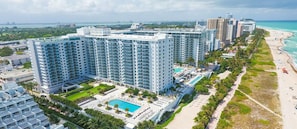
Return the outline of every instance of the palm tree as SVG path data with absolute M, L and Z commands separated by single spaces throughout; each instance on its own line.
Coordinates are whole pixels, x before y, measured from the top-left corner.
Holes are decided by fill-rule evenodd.
M 190 57 L 185 61 L 190 65 L 194 65 L 192 64 L 196 61 L 191 57 Z
M 114 106 L 115 109 L 118 109 L 118 106 L 120 105 L 116 104 Z
M 129 108 L 125 108 L 126 113 L 128 114 L 129 112 Z
M 105 103 L 106 107 L 108 107 L 108 103 L 110 102 L 106 101 Z
M 38 84 L 34 82 L 30 82 L 28 83 L 21 83 L 21 84 L 30 94 L 30 91 L 32 95 L 33 92 L 33 88 L 38 85 Z
M 156 128 L 156 126 L 153 121 L 149 120 L 151 121 L 147 121 L 139 122 L 137 126 L 138 129 L 152 129 Z
M 116 104 L 114 106 L 115 110 L 116 108 L 116 113 L 119 113 L 118 106 L 120 105 Z

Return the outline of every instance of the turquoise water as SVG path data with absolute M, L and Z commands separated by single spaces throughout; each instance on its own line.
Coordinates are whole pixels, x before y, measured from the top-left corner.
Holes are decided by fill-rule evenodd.
M 202 76 L 198 76 L 190 82 L 190 85 L 194 85 L 204 77 Z
M 174 68 L 174 73 L 178 73 L 183 71 L 183 68 L 177 67 L 179 68 Z
M 129 112 L 133 113 L 134 112 L 140 108 L 140 106 L 134 104 L 124 101 L 118 99 L 114 99 L 114 100 L 109 101 L 109 105 L 113 107 L 114 107 L 115 104 L 118 104 L 118 108 L 122 109 L 124 112 L 127 107 L 129 110 Z
M 264 28 L 270 29 L 279 30 L 290 32 L 292 32 L 294 35 L 291 37 L 285 40 L 285 45 L 283 49 L 284 50 L 292 57 L 294 61 L 295 67 L 297 67 L 297 33 L 297 21 L 263 21 L 258 21 L 257 24 L 257 26 Z

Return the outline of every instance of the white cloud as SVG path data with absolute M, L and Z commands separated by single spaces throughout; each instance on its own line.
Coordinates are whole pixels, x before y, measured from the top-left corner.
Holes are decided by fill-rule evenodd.
M 207 6 L 210 6 L 208 2 L 202 2 L 190 0 L 184 0 L 186 1 L 178 0 L 11 0 L 7 1 L 5 0 L 1 0 L 0 3 L 2 5 L 10 5 L 10 7 L 5 9 L 12 11 L 26 13 L 54 13 L 59 12 L 78 13 L 82 13 L 89 12 L 87 13 L 114 12 L 120 13 L 131 12 L 136 12 L 159 11 L 180 11 L 193 10 L 199 8 L 203 8 Z
M 0 0 L 0 22 L 14 21 L 19 22 L 53 22 L 84 21 L 131 21 L 129 20 L 140 21 L 144 20 L 147 21 L 170 20 L 188 20 L 205 19 L 211 17 L 224 16 L 225 13 L 230 12 L 239 17 L 249 17 L 257 19 L 275 19 L 279 17 L 281 19 L 294 19 L 297 15 L 297 9 L 292 7 L 297 6 L 297 4 L 292 4 L 291 8 L 284 8 L 285 6 L 279 7 L 275 9 L 276 2 L 271 2 L 275 4 L 262 5 L 252 6 L 253 4 L 257 4 L 256 0 L 247 1 L 229 0 Z M 296 1 L 294 0 L 283 0 L 286 1 Z M 282 2 L 285 3 L 291 3 L 293 2 Z M 290 14 L 291 15 L 284 15 L 282 14 Z

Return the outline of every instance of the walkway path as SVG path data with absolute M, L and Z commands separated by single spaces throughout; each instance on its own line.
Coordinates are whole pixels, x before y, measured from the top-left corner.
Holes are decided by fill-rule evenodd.
M 281 115 L 278 114 L 273 111 L 267 107 L 262 104 L 258 101 L 254 99 L 250 96 L 242 91 L 238 89 L 236 90 L 240 92 L 243 94 L 247 97 L 249 98 L 247 99 L 249 99 L 257 104 L 266 110 L 270 112 L 274 115 L 282 119 Z
M 196 97 L 195 97 L 193 101 L 184 107 L 183 108 L 181 112 L 175 115 L 175 117 L 173 121 L 169 123 L 169 125 L 165 128 L 170 129 L 192 129 L 192 128 L 195 124 L 194 119 L 201 110 L 203 105 L 207 104 L 208 102 L 209 97 L 214 94 L 215 94 L 215 88 L 213 88 L 209 90 L 210 94 L 208 95 L 199 95 Z
M 220 118 L 220 116 L 222 112 L 229 102 L 233 97 L 235 93 L 235 92 L 238 88 L 240 83 L 241 83 L 241 79 L 242 77 L 246 72 L 246 68 L 245 66 L 242 70 L 243 72 L 238 75 L 237 78 L 237 79 L 234 84 L 236 85 L 234 86 L 232 86 L 230 90 L 226 96 L 223 100 L 218 106 L 213 114 L 211 119 L 209 123 L 208 124 L 207 128 L 210 129 L 215 129 L 217 125 Z

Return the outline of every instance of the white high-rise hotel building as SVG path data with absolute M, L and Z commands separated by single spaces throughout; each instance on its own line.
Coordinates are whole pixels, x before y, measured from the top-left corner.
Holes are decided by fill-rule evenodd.
M 110 34 L 110 28 L 89 28 L 85 27 L 77 30 L 77 34 L 70 34 L 58 38 L 48 39 L 42 39 L 28 42 L 29 49 L 31 53 L 32 66 L 34 70 L 35 80 L 40 84 L 42 92 L 51 93 L 56 92 L 69 81 L 77 80 L 86 77 L 91 77 L 91 78 L 111 81 L 115 83 L 149 90 L 156 93 L 159 93 L 171 87 L 173 83 L 173 70 L 174 44 L 173 39 L 170 35 L 164 34 L 154 34 L 153 36 L 135 35 Z
M 216 44 L 215 37 L 216 39 L 216 30 L 208 30 L 204 28 L 192 29 L 193 28 L 174 29 L 167 28 L 163 29 L 145 30 L 140 30 L 124 32 L 124 34 L 148 35 L 153 35 L 158 33 L 162 33 L 167 34 L 172 36 L 174 40 L 174 54 L 173 58 L 175 63 L 188 63 L 187 60 L 191 57 L 194 61 L 195 66 L 198 66 L 198 61 L 204 60 L 205 53 L 209 51 L 213 51 L 219 49 L 219 48 Z

